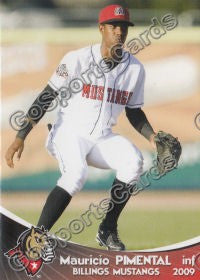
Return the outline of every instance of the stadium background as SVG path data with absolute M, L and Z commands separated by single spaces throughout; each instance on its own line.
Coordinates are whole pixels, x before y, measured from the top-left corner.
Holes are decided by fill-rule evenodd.
M 48 133 L 46 124 L 55 120 L 56 110 L 47 114 L 27 138 L 22 159 L 15 165 L 15 169 L 11 170 L 5 165 L 4 154 L 16 133 L 11 127 L 9 122 L 10 114 L 18 110 L 26 110 L 40 91 L 44 88 L 49 78 L 66 52 L 101 41 L 97 25 L 98 10 L 106 4 L 117 3 L 123 3 L 130 8 L 131 16 L 136 26 L 130 29 L 127 41 L 140 38 L 140 34 L 150 28 L 152 18 L 155 17 L 160 21 L 165 14 L 172 13 L 178 20 L 178 26 L 157 40 L 151 38 L 151 44 L 136 54 L 145 66 L 147 77 L 145 89 L 145 105 L 144 110 L 156 130 L 162 129 L 169 132 L 178 137 L 183 145 L 183 152 L 179 168 L 159 180 L 152 180 L 149 187 L 130 200 L 120 220 L 120 231 L 128 249 L 150 248 L 169 244 L 191 238 L 199 235 L 200 226 L 199 222 L 200 216 L 200 132 L 198 128 L 199 122 L 195 123 L 195 118 L 200 111 L 200 85 L 199 81 L 200 55 L 200 5 L 198 1 L 177 0 L 173 1 L 159 1 L 155 0 L 143 1 L 93 1 L 85 0 L 79 1 L 63 0 L 41 1 L 10 1 L 3 0 L 0 5 L 2 49 L 1 66 L 2 81 L 1 86 L 2 93 L 1 122 L 2 135 L 1 140 L 2 173 L 1 188 L 1 203 L 4 207 L 35 225 L 48 193 L 55 186 L 59 173 L 56 161 L 48 155 L 44 145 Z M 78 194 L 52 230 L 56 231 L 61 227 L 68 227 L 70 221 L 80 218 L 89 208 L 90 203 L 97 204 L 109 194 L 108 190 L 115 174 L 110 171 L 103 171 L 90 167 L 88 179 L 82 192 Z M 145 161 L 144 172 L 152 166 L 155 156 L 148 142 L 135 131 L 131 127 L 123 114 L 114 130 L 130 139 L 142 150 Z M 94 238 L 99 221 L 92 217 L 92 225 L 85 228 L 81 234 L 73 235 L 72 240 L 90 246 L 97 247 Z

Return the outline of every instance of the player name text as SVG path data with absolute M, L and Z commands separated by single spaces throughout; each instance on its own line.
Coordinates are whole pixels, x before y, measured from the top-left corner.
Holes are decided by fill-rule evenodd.
M 171 265 L 171 262 L 169 260 L 169 256 L 163 256 L 165 257 L 154 255 L 145 256 L 143 255 L 138 255 L 131 257 L 130 257 L 126 255 L 116 255 L 116 265 L 122 264 L 125 265 L 144 265 L 163 266 L 167 266 Z
M 69 256 L 68 257 L 64 257 L 60 255 L 60 265 L 108 265 L 110 261 L 109 258 L 102 258 L 101 256 L 95 257 L 94 258 L 91 254 L 88 258 L 81 258 L 79 257 L 77 258 Z

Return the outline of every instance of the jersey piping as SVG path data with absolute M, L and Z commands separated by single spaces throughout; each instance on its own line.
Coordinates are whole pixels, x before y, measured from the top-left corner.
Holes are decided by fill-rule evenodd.
M 123 70 L 123 71 L 118 74 L 115 80 L 114 85 L 114 90 L 115 88 L 116 82 L 119 76 L 123 74 L 127 69 L 130 63 L 130 53 L 128 59 L 128 64 L 126 66 Z M 111 107 L 110 112 L 111 110 L 111 115 L 107 123 L 107 125 L 108 125 L 112 117 L 112 106 L 113 106 L 111 102 Z
M 98 122 L 101 114 L 103 102 L 103 99 L 101 102 L 101 107 L 100 108 L 98 117 L 95 123 L 93 128 L 90 133 L 91 136 L 92 134 L 93 133 Z M 92 48 L 92 45 L 90 51 L 91 49 L 91 53 L 93 60 L 96 64 L 97 65 L 98 65 L 96 61 L 95 60 Z M 105 73 L 104 75 L 104 89 L 105 87 Z

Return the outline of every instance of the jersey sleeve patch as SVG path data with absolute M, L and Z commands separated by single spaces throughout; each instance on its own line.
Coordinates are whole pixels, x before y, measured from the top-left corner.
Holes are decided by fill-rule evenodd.
M 68 72 L 66 64 L 61 64 L 57 67 L 56 72 L 57 76 L 65 78 L 69 77 L 68 76 Z
M 71 53 L 67 53 L 62 59 L 51 77 L 50 78 L 48 83 L 51 85 L 53 85 L 53 88 L 58 89 L 59 89 L 67 83 L 70 79 L 71 75 L 70 75 L 72 67 L 73 61 L 74 61 L 73 56 Z

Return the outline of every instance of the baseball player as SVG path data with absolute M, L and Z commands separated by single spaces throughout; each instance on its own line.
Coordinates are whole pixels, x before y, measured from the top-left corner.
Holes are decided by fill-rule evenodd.
M 50 79 L 47 85 L 29 109 L 25 121 L 25 125 L 18 132 L 16 138 L 6 153 L 7 164 L 14 168 L 13 159 L 15 152 L 19 160 L 23 151 L 25 138 L 45 113 L 54 99 L 59 97 L 68 102 L 61 102 L 57 119 L 49 133 L 46 145 L 49 153 L 57 159 L 61 174 L 56 186 L 50 193 L 47 199 L 38 222 L 38 226 L 43 226 L 49 230 L 61 215 L 75 194 L 82 189 L 87 177 L 88 166 L 104 169 L 111 169 L 117 172 L 111 190 L 111 195 L 108 209 L 104 219 L 100 224 L 96 238 L 100 245 L 110 250 L 125 250 L 125 246 L 119 238 L 117 226 L 118 219 L 123 209 L 131 196 L 131 190 L 139 179 L 143 169 L 143 157 L 138 148 L 131 142 L 122 136 L 112 132 L 112 127 L 116 124 L 119 114 L 125 109 L 129 123 L 155 147 L 154 138 L 156 134 L 141 108 L 144 103 L 144 89 L 145 73 L 143 65 L 132 55 L 123 48 L 127 35 L 129 26 L 135 25 L 130 21 L 128 10 L 120 5 L 109 5 L 101 10 L 99 16 L 99 29 L 102 36 L 102 44 L 96 44 L 67 53 Z

